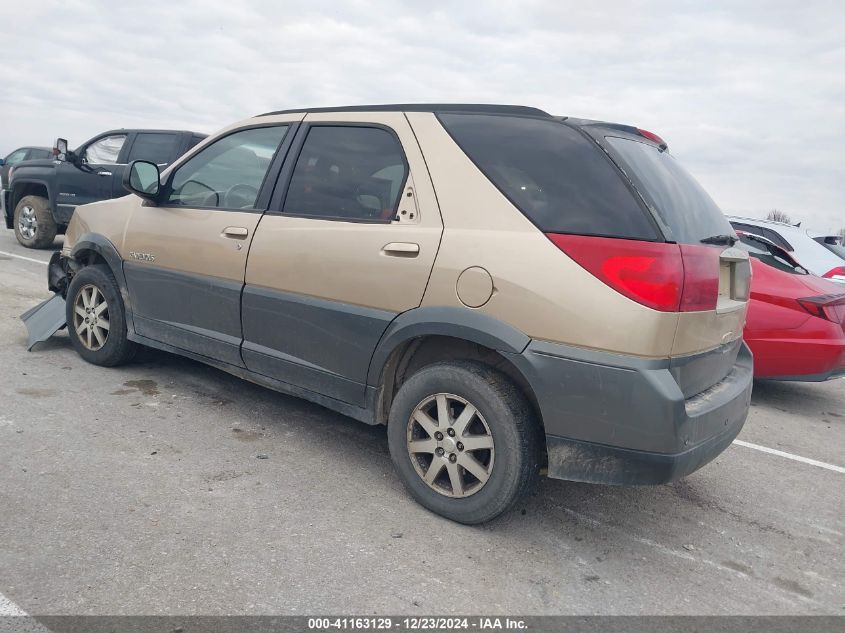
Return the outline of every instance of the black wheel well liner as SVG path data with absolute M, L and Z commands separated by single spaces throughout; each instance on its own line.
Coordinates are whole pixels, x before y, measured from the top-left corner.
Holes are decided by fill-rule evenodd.
M 71 256 L 78 267 L 100 264 L 108 266 L 114 276 L 119 288 L 124 305 L 130 332 L 134 331 L 132 316 L 133 312 L 125 278 L 123 270 L 123 260 L 113 243 L 101 234 L 93 233 L 86 233 L 77 240 L 71 250 Z
M 15 209 L 22 198 L 29 195 L 37 195 L 46 199 L 50 202 L 49 188 L 45 182 L 35 180 L 14 183 L 14 187 L 11 191 L 9 202 L 9 208 L 7 212 L 13 214 Z
M 472 360 L 486 364 L 508 377 L 527 398 L 542 429 L 544 429 L 542 414 L 535 392 L 526 376 L 508 356 L 521 353 L 531 340 L 527 335 L 498 320 L 481 313 L 455 308 L 436 308 L 415 310 L 399 316 L 391 325 L 383 336 L 373 357 L 368 377 L 368 384 L 377 389 L 374 406 L 375 420 L 386 420 L 393 398 L 403 382 L 418 369 L 435 362 L 453 360 Z M 437 321 L 425 321 L 433 316 Z

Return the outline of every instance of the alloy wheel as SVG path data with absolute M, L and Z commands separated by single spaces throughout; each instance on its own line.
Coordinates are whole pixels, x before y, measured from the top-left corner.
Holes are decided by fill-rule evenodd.
M 407 426 L 407 445 L 409 456 L 418 475 L 430 488 L 447 497 L 467 497 L 476 493 L 486 484 L 492 472 L 495 451 L 493 437 L 487 422 L 475 406 L 461 397 L 446 393 L 439 393 L 424 399 L 414 410 Z
M 102 293 L 96 286 L 89 284 L 82 287 L 76 296 L 74 304 L 74 327 L 76 334 L 85 347 L 93 351 L 101 349 L 107 341 L 110 327 L 108 305 Z
M 27 240 L 31 239 L 35 236 L 37 229 L 37 220 L 35 210 L 32 206 L 26 205 L 20 210 L 18 225 L 19 231 L 22 237 Z

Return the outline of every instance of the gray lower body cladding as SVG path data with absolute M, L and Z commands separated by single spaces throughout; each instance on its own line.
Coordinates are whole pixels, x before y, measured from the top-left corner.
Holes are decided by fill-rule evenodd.
M 645 360 L 533 341 L 521 355 L 509 355 L 527 377 L 534 390 L 547 433 L 548 473 L 550 477 L 580 481 L 611 484 L 660 484 L 680 478 L 703 466 L 727 447 L 740 431 L 747 416 L 753 380 L 753 364 L 750 350 L 743 344 L 737 344 L 733 364 L 722 379 L 697 395 L 687 397 L 669 360 Z M 710 367 L 714 366 L 714 352 L 686 359 L 688 368 L 697 362 Z M 731 345 L 715 353 L 732 355 Z

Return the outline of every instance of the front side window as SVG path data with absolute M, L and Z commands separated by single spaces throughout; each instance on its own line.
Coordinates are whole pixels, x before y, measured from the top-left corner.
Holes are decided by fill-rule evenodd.
M 153 133 L 139 133 L 133 142 L 127 162 L 131 162 L 135 160 L 146 160 L 161 165 L 167 164 L 174 153 L 177 140 L 177 134 Z
M 83 158 L 88 164 L 116 164 L 122 148 L 126 140 L 126 135 L 112 135 L 101 138 L 90 144 L 84 151 Z
M 294 169 L 283 209 L 283 213 L 339 219 L 389 221 L 395 216 L 402 188 L 407 177 L 408 171 L 400 143 L 391 133 L 381 128 L 354 126 L 315 126 L 310 129 Z
M 288 129 L 287 125 L 246 129 L 227 135 L 204 148 L 176 170 L 171 181 L 169 195 L 165 204 L 179 206 L 236 209 L 254 209 L 262 183 L 274 156 Z

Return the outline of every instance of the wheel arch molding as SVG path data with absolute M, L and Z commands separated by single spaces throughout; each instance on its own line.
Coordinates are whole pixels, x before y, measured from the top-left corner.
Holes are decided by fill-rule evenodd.
M 383 372 L 392 354 L 405 344 L 415 339 L 431 336 L 441 336 L 464 340 L 493 350 L 514 354 L 521 354 L 532 340 L 526 334 L 506 323 L 484 313 L 465 308 L 449 307 L 423 307 L 404 312 L 394 319 L 382 336 L 373 354 L 367 376 L 367 385 L 372 386 L 379 386 Z
M 48 200 L 48 205 L 52 213 L 53 196 L 50 185 L 47 181 L 36 178 L 32 178 L 25 176 L 22 180 L 15 179 L 8 183 L 8 189 L 10 193 L 9 205 L 13 211 L 22 198 L 28 195 L 40 195 L 42 187 L 44 193 L 43 197 Z
M 123 269 L 123 260 L 114 244 L 101 234 L 93 233 L 86 233 L 81 236 L 72 247 L 71 256 L 78 264 L 92 253 L 109 267 L 117 282 L 120 291 L 131 332 L 134 330 L 131 318 L 132 314 L 131 303 Z

